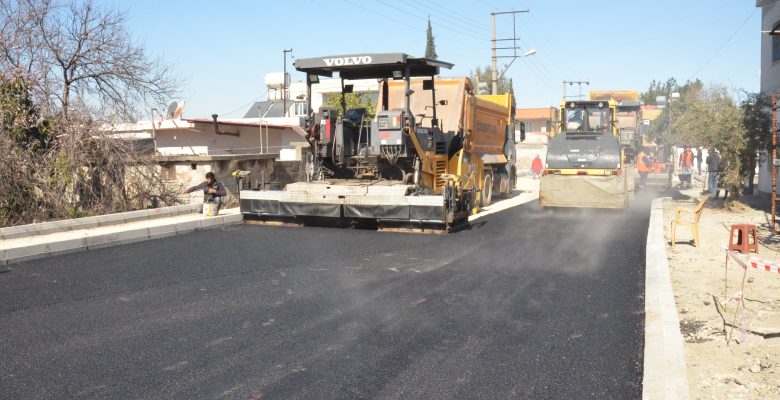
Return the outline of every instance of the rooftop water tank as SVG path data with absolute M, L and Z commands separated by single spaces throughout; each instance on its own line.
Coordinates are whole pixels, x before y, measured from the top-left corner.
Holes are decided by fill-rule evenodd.
M 265 76 L 265 84 L 268 89 L 281 89 L 285 87 L 289 87 L 290 83 L 290 74 L 281 72 L 274 72 L 272 73 L 267 73 Z

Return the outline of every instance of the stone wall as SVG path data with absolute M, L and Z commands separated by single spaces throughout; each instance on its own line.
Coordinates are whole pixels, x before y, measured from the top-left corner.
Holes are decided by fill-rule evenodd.
M 212 159 L 180 160 L 161 162 L 160 169 L 174 169 L 175 181 L 171 183 L 185 189 L 204 181 L 206 172 L 213 172 L 218 180 L 225 185 L 228 195 L 224 200 L 224 207 L 238 207 L 237 195 L 238 191 L 237 181 L 232 175 L 235 170 L 250 171 L 246 179 L 250 188 L 260 188 L 265 181 L 265 190 L 282 190 L 286 184 L 305 179 L 303 164 L 301 161 L 278 161 L 271 158 L 260 158 L 256 159 Z M 182 196 L 181 200 L 185 203 L 198 203 L 203 201 L 202 193 L 194 192 L 187 196 Z

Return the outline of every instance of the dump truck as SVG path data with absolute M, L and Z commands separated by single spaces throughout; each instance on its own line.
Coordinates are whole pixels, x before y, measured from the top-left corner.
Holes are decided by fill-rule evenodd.
M 633 167 L 626 161 L 625 148 L 620 141 L 620 131 L 617 120 L 617 103 L 612 100 L 568 100 L 561 103 L 560 122 L 560 131 L 549 140 L 545 167 L 540 183 L 539 203 L 543 207 L 628 208 L 633 180 Z
M 311 99 L 312 85 L 318 84 L 320 77 L 332 77 L 336 72 L 341 80 L 341 108 L 346 109 L 345 96 L 353 90 L 350 81 L 360 79 L 377 79 L 380 84 L 375 117 L 368 119 L 366 109 L 348 109 L 341 113 L 337 107 L 322 106 L 316 111 L 310 108 L 306 128 L 306 139 L 310 146 L 305 160 L 306 180 L 287 184 L 281 191 L 259 190 L 243 190 L 240 194 L 241 211 L 247 218 L 272 219 L 288 219 L 305 224 L 313 218 L 334 222 L 343 221 L 363 225 L 416 227 L 452 230 L 468 223 L 468 217 L 492 201 L 493 193 L 508 194 L 515 187 L 514 102 L 511 96 L 477 96 L 469 78 L 438 78 L 441 68 L 449 69 L 454 65 L 442 61 L 415 57 L 400 53 L 383 53 L 333 56 L 297 59 L 294 64 L 296 69 L 306 74 L 307 98 Z
M 641 104 L 639 100 L 637 91 L 617 90 L 591 90 L 589 97 L 590 100 L 611 100 L 617 103 L 617 117 L 618 127 L 620 131 L 620 141 L 622 146 L 628 147 L 627 156 L 632 152 L 637 154 L 642 147 L 643 141 L 640 131 L 640 126 L 642 119 Z

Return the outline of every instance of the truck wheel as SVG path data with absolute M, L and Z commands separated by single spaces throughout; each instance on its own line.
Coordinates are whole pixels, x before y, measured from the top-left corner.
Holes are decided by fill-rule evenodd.
M 485 207 L 490 205 L 492 201 L 493 178 L 491 174 L 485 174 L 484 179 L 482 192 L 481 199 L 481 207 Z

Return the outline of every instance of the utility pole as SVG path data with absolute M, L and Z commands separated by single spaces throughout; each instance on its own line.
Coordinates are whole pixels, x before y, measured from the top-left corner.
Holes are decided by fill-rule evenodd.
M 571 85 L 576 84 L 579 86 L 578 99 L 582 99 L 582 93 L 581 88 L 582 84 L 589 85 L 589 81 L 568 81 L 564 80 L 563 83 L 563 100 L 565 101 L 567 98 L 566 90 L 566 86 L 567 82 L 571 87 Z
M 514 15 L 520 13 L 526 13 L 530 11 L 527 9 L 525 10 L 515 11 L 495 12 L 491 13 L 492 23 L 492 39 L 491 43 L 492 57 L 491 63 L 492 71 L 491 79 L 492 85 L 492 94 L 498 94 L 498 82 L 497 59 L 500 58 L 513 58 L 512 63 L 518 56 L 517 51 L 519 48 L 517 44 L 518 37 L 517 36 Z M 496 34 L 496 15 L 500 14 L 513 14 L 513 34 L 512 38 L 507 38 L 497 39 Z M 497 41 L 512 41 L 513 45 L 509 47 L 497 47 Z M 497 50 L 513 50 L 513 55 L 497 56 Z
M 778 94 L 776 93 L 772 95 L 772 144 L 771 161 L 769 167 L 772 168 L 771 205 L 771 211 L 772 215 L 771 220 L 771 231 L 773 235 L 777 234 L 776 214 L 777 198 L 777 171 L 778 167 L 777 160 L 777 137 L 778 133 L 777 116 L 777 110 Z
M 491 47 L 492 51 L 491 64 L 492 70 L 491 83 L 492 87 L 491 94 L 497 94 L 497 64 L 496 31 L 496 14 L 491 12 L 492 26 L 492 45 Z
M 282 95 L 283 99 L 283 116 L 286 117 L 288 116 L 287 101 L 287 74 L 286 69 L 287 57 L 287 53 L 290 53 L 294 50 L 291 48 L 287 49 L 284 49 L 283 52 L 284 70 L 283 68 L 283 81 L 282 85 L 283 91 Z

